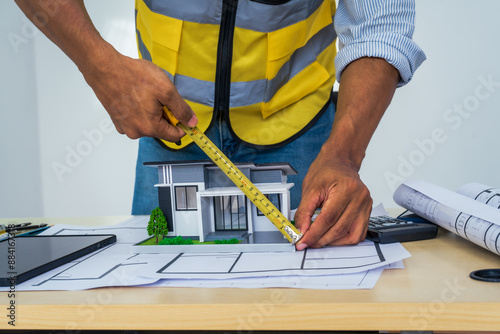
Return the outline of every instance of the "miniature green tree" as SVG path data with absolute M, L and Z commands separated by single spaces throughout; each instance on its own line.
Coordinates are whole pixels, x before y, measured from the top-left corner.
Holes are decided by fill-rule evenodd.
M 158 207 L 151 212 L 150 219 L 148 223 L 147 230 L 148 235 L 154 235 L 156 238 L 156 244 L 158 244 L 158 239 L 159 235 L 166 236 L 169 230 L 168 231 L 167 222 L 162 210 Z

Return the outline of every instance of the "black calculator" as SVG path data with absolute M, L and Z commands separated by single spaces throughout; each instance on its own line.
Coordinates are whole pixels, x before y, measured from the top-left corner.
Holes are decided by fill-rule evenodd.
M 416 215 L 410 215 L 398 218 L 394 218 L 387 216 L 370 217 L 366 239 L 383 244 L 388 243 L 414 241 L 434 238 L 437 234 L 438 226 Z

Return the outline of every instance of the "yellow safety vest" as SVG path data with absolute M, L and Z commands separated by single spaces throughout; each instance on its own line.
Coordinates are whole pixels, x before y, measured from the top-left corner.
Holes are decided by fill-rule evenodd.
M 329 101 L 335 77 L 334 58 L 336 53 L 335 42 L 336 36 L 333 24 L 335 0 L 140 0 L 136 0 L 136 19 L 137 37 L 140 57 L 151 61 L 161 67 L 196 114 L 199 120 L 198 127 L 205 132 L 218 113 L 223 113 L 232 135 L 247 145 L 257 147 L 278 147 L 301 135 L 320 115 Z M 162 141 L 166 146 L 173 149 L 183 148 L 192 141 L 186 135 L 179 144 Z

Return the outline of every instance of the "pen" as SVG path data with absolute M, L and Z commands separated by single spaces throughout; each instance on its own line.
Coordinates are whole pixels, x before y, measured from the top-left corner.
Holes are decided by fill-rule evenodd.
M 2 234 L 10 230 L 16 229 L 22 227 L 28 226 L 31 225 L 31 222 L 24 222 L 26 223 L 12 224 L 8 224 L 7 226 L 3 224 L 0 224 L 0 234 Z
M 10 224 L 6 226 L 7 231 L 9 229 L 10 229 L 22 227 L 24 227 L 28 226 L 32 224 L 31 222 L 23 222 L 25 223 L 14 224 Z
M 11 233 L 15 233 L 19 231 L 31 229 L 36 229 L 47 226 L 46 222 L 42 224 L 38 225 L 25 225 L 17 227 L 11 228 L 7 228 L 6 232 L 13 234 Z
M 44 224 L 39 224 L 41 225 L 32 226 L 31 225 L 29 229 L 24 228 L 25 233 L 21 231 L 21 233 L 16 235 L 17 230 L 15 231 L 9 231 L 8 233 L 0 234 L 0 241 L 6 239 L 10 236 L 11 237 L 26 236 L 39 234 L 41 232 L 51 227 L 50 225 Z

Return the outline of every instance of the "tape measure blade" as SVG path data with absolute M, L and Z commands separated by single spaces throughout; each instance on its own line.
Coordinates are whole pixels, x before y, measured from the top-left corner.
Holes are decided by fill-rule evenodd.
M 196 127 L 190 128 L 179 122 L 179 125 L 207 155 L 256 206 L 271 222 L 290 242 L 295 243 L 300 239 L 302 235 L 274 205 L 226 156 L 220 150 L 217 146 Z M 275 216 L 272 215 L 274 211 Z

